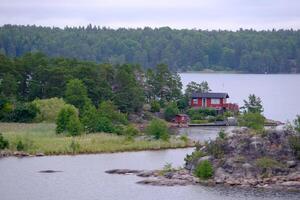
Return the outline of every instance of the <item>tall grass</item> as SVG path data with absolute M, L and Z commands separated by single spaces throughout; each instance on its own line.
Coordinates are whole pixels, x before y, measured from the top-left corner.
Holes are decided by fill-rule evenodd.
M 72 154 L 74 153 L 74 142 L 77 145 L 75 153 L 103 153 L 114 152 L 129 151 L 150 150 L 154 150 L 170 148 L 182 148 L 190 145 L 179 139 L 171 138 L 170 141 L 136 139 L 130 140 L 123 136 L 119 136 L 111 134 L 100 133 L 90 134 L 86 134 L 75 137 L 70 137 L 55 134 L 55 124 L 49 123 L 23 124 L 21 123 L 0 123 L 0 132 L 2 132 L 4 137 L 9 141 L 9 149 L 15 152 L 17 144 L 21 141 L 24 145 L 24 150 L 30 154 L 43 153 L 47 155 Z

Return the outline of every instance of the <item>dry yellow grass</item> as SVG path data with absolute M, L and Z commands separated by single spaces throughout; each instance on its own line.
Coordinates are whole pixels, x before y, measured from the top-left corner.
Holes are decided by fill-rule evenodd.
M 0 131 L 3 135 L 9 141 L 10 145 L 9 149 L 15 152 L 18 141 L 22 141 L 25 147 L 24 151 L 25 151 L 31 154 L 42 153 L 49 155 L 53 155 L 77 153 L 79 154 L 88 153 L 103 153 L 127 151 L 152 150 L 171 148 L 181 148 L 191 146 L 191 145 L 179 139 L 171 138 L 170 141 L 150 140 L 139 139 L 129 140 L 124 137 L 111 134 L 100 133 L 90 134 L 86 134 L 75 137 L 68 137 L 64 135 L 59 135 L 55 134 L 55 124 L 49 123 L 36 123 L 31 124 L 15 123 L 0 123 Z

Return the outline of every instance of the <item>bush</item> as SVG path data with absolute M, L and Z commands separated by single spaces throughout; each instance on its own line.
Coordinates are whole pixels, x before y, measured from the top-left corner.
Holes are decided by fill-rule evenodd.
M 265 157 L 263 157 L 256 160 L 256 166 L 264 170 L 270 169 L 278 167 L 283 167 L 282 164 L 275 160 L 271 158 Z
M 1 132 L 0 135 L 0 150 L 3 149 L 5 149 L 9 147 L 9 143 L 8 140 L 4 139 L 4 138 L 2 134 Z
M 290 136 L 289 139 L 289 144 L 292 149 L 293 150 L 296 157 L 300 160 L 300 136 Z
M 197 176 L 198 178 L 206 180 L 207 179 L 211 178 L 213 175 L 213 167 L 210 161 L 206 160 L 205 160 L 201 162 L 196 166 L 194 173 L 196 177 Z
M 80 150 L 80 144 L 74 140 L 72 140 L 69 146 L 73 154 L 78 153 Z
M 23 151 L 25 149 L 25 145 L 23 144 L 22 140 L 18 140 L 18 143 L 17 141 L 16 147 L 17 151 Z
M 179 110 L 176 104 L 177 103 L 170 103 L 165 109 L 164 113 L 164 117 L 167 121 L 171 121 L 179 112 Z
M 76 135 L 80 134 L 82 125 L 81 124 L 78 117 L 77 111 L 75 107 L 71 105 L 67 105 L 63 107 L 59 113 L 56 122 L 56 133 L 61 133 L 66 132 L 70 134 L 71 135 Z
M 169 135 L 168 127 L 167 126 L 166 122 L 160 119 L 154 119 L 150 121 L 150 123 L 146 129 L 146 133 L 150 135 L 154 136 L 155 140 L 156 139 L 168 140 L 170 136 Z
M 187 112 L 187 113 L 192 120 L 202 120 L 209 116 L 212 117 L 217 116 L 217 114 L 216 110 L 212 109 L 208 109 L 208 108 L 206 109 L 189 109 Z
M 194 151 L 193 151 L 191 155 L 187 155 L 184 160 L 185 160 L 186 163 L 195 161 L 204 156 L 205 156 L 207 155 L 200 150 L 196 150 Z
M 295 130 L 299 132 L 300 134 L 300 115 L 297 115 L 297 117 L 294 121 L 295 126 Z
M 187 135 L 185 134 L 180 136 L 180 140 L 181 140 L 185 143 L 187 144 L 189 141 L 189 139 Z
M 1 118 L 1 121 L 12 122 L 32 122 L 34 118 L 35 118 L 39 111 L 37 107 L 34 104 L 30 103 L 23 103 L 19 102 L 15 105 L 7 103 L 6 102 L 6 106 L 11 107 L 10 111 L 5 113 L 4 114 Z M 10 105 L 12 106 L 9 106 Z
M 38 122 L 46 121 L 47 122 L 55 122 L 55 121 L 57 118 L 58 114 L 60 111 L 66 104 L 64 100 L 60 98 L 54 97 L 56 98 L 44 99 L 38 99 L 33 101 L 32 103 L 38 108 L 40 112 L 37 115 L 34 120 Z
M 221 139 L 225 139 L 226 138 L 226 134 L 224 130 L 225 129 L 221 129 L 218 134 L 219 138 Z
M 74 115 L 71 115 L 69 118 L 66 128 L 68 132 L 69 135 L 73 136 L 80 135 L 83 130 L 82 124 L 81 124 L 79 119 L 78 116 Z
M 249 113 L 244 113 L 239 119 L 239 125 L 241 126 L 245 126 L 252 129 L 259 131 L 263 130 L 264 126 L 265 120 L 264 116 L 257 112 L 256 113 L 248 112 Z
M 152 101 L 150 104 L 151 108 L 150 111 L 153 112 L 159 112 L 160 110 L 160 103 L 157 101 Z
M 124 128 L 123 135 L 130 137 L 134 137 L 138 135 L 139 135 L 139 130 L 133 125 L 132 124 L 128 125 L 125 129 Z
M 209 154 L 214 156 L 216 158 L 222 158 L 224 154 L 224 141 L 219 139 L 216 139 L 216 140 L 208 142 L 206 146 L 207 148 L 207 150 Z

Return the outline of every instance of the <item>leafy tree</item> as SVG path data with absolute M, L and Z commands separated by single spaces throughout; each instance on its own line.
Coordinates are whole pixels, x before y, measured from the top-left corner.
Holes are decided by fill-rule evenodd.
M 115 100 L 114 101 L 115 103 L 122 112 L 129 113 L 140 111 L 142 107 L 144 102 L 144 96 L 143 91 L 136 79 L 134 71 L 134 67 L 129 65 L 122 65 L 117 69 L 116 80 Z
M 150 103 L 151 107 L 151 112 L 159 112 L 160 110 L 160 103 L 159 102 L 154 100 L 155 101 L 153 101 Z
M 179 110 L 176 103 L 173 102 L 169 104 L 165 109 L 164 113 L 164 117 L 167 121 L 171 121 L 175 116 L 176 115 L 179 113 Z
M 155 140 L 156 139 L 168 140 L 170 136 L 169 133 L 168 128 L 166 122 L 160 119 L 154 119 L 152 120 L 151 120 L 147 128 L 146 129 L 146 133 L 150 135 L 154 136 Z
M 1 132 L 0 134 L 0 150 L 5 149 L 9 147 L 9 143 L 8 140 L 4 139 L 3 135 L 2 134 Z
M 0 92 L 2 96 L 9 97 L 16 97 L 17 93 L 18 86 L 17 81 L 13 75 L 9 73 L 8 73 L 4 75 L 3 79 L 0 83 Z
M 257 113 L 261 114 L 263 111 L 262 101 L 261 101 L 260 97 L 256 97 L 254 94 L 250 94 L 248 98 L 248 101 L 244 100 L 244 106 L 240 108 L 244 110 L 244 112 L 248 112 Z
M 78 116 L 78 113 L 75 107 L 71 105 L 67 105 L 63 107 L 59 113 L 56 122 L 56 133 L 60 134 L 61 133 L 65 132 L 71 135 L 75 135 L 79 134 L 80 128 L 81 127 Z M 74 130 L 73 128 L 72 126 L 74 126 Z
M 211 90 L 209 87 L 207 82 L 205 81 L 201 82 L 200 84 L 193 81 L 189 83 L 188 83 L 186 87 L 185 92 L 186 97 L 190 98 L 191 97 L 193 93 L 200 93 L 212 91 Z
M 90 99 L 89 99 L 87 94 L 87 90 L 85 86 L 81 80 L 77 79 L 71 79 L 67 84 L 65 95 L 66 102 L 73 105 L 80 110 L 82 110 L 85 104 L 89 103 Z
M 260 113 L 256 112 L 247 112 L 249 113 L 244 113 L 244 114 L 240 116 L 239 121 L 239 125 L 241 126 L 245 126 L 249 128 L 251 128 L 258 131 L 263 130 L 264 126 L 265 118 Z

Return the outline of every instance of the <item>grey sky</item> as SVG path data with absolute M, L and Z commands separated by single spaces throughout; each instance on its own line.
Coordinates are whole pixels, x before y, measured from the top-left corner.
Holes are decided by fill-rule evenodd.
M 300 0 L 198 0 L 161 0 L 157 1 L 151 0 L 71 0 L 0 0 L 0 25 L 7 24 L 33 24 L 47 26 L 56 26 L 63 27 L 67 25 L 72 26 L 86 25 L 90 23 L 94 25 L 104 26 L 113 28 L 124 27 L 143 27 L 147 26 L 154 27 L 169 26 L 173 28 L 221 29 L 226 29 L 235 30 L 241 28 L 253 28 L 259 30 L 263 29 L 282 28 L 287 29 L 291 28 L 296 29 L 300 29 Z

